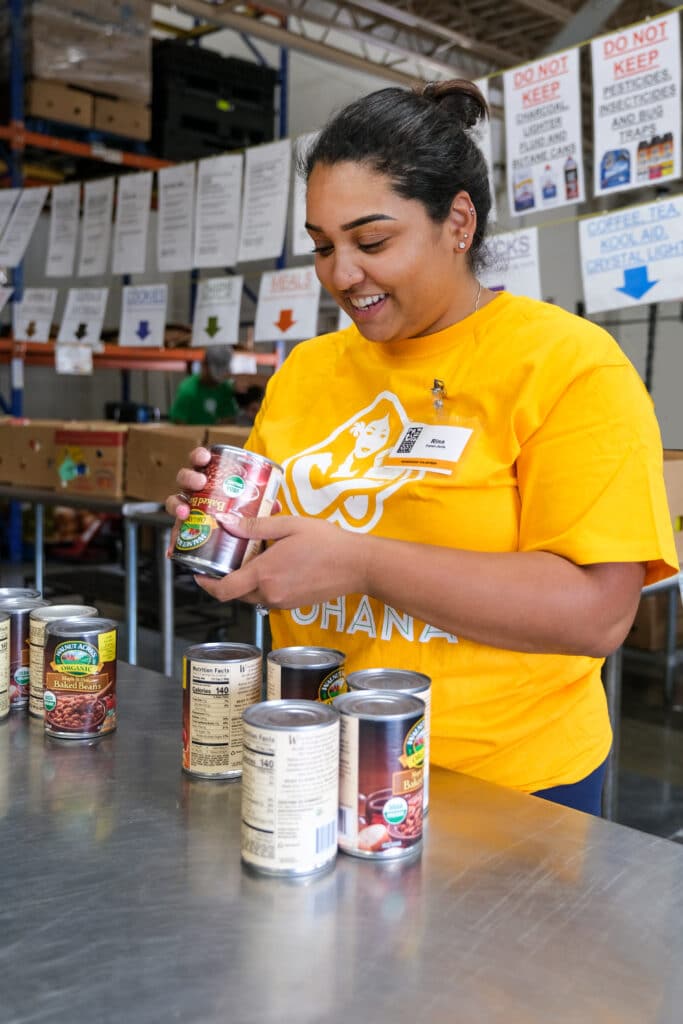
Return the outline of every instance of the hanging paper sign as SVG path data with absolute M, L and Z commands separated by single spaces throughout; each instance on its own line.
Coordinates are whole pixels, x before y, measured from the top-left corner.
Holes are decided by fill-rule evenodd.
M 58 343 L 78 343 L 93 346 L 99 346 L 106 307 L 108 292 L 108 288 L 80 288 L 78 289 L 69 289 L 64 313 L 57 340 Z
M 230 367 L 232 375 L 256 375 L 258 372 L 258 364 L 255 356 L 244 352 L 232 352 Z
M 494 184 L 493 165 L 492 132 L 492 123 L 490 117 L 480 121 L 471 129 L 470 134 L 483 155 L 487 167 L 491 200 L 491 207 L 489 215 L 489 222 L 494 222 L 497 218 L 496 200 Z M 490 104 L 490 93 L 488 79 L 477 79 L 473 82 L 480 90 L 487 103 Z
M 296 256 L 310 255 L 313 248 L 313 242 L 305 227 L 306 217 L 306 185 L 304 177 L 296 171 L 300 162 L 311 147 L 318 135 L 318 131 L 298 136 L 295 142 L 295 169 L 293 193 L 293 204 L 291 246 L 292 254 Z
M 239 319 L 243 282 L 243 276 L 202 279 L 198 286 L 193 320 L 192 345 L 202 347 L 237 343 L 239 331 Z
M 9 220 L 17 200 L 22 190 L 18 188 L 10 188 L 8 189 L 0 189 L 0 238 L 2 237 L 5 228 Z
M 516 216 L 584 201 L 584 187 L 579 69 L 579 50 L 574 48 L 508 71 L 504 75 L 507 181 L 510 212 Z
M 13 303 L 13 336 L 15 341 L 36 342 L 48 342 L 57 298 L 57 289 L 25 288 L 21 302 Z
M 11 268 L 17 267 L 23 258 L 39 217 L 49 190 L 47 187 L 24 189 L 15 205 L 0 241 L 0 265 Z
M 84 210 L 81 228 L 81 243 L 77 277 L 95 276 L 105 274 L 108 266 L 114 189 L 114 178 L 88 182 L 84 185 Z
M 157 264 L 159 271 L 165 272 L 192 269 L 192 249 L 194 221 L 195 163 L 189 163 L 161 169 L 158 173 L 159 202 L 158 207 Z
M 237 260 L 243 158 L 241 153 L 208 158 L 198 161 L 196 200 L 196 227 L 193 265 L 198 268 L 233 267 Z
M 264 342 L 310 338 L 316 334 L 320 293 L 320 283 L 312 267 L 294 269 L 265 273 L 261 277 L 254 330 L 254 342 Z
M 238 262 L 277 258 L 282 252 L 285 234 L 291 164 L 291 144 L 289 138 L 277 142 L 247 149 L 246 154 L 245 183 L 243 199 Z
M 147 241 L 153 176 L 151 171 L 123 176 L 118 179 L 116 213 L 114 232 L 112 270 L 114 274 L 123 274 L 144 273 L 146 265 Z
M 601 195 L 674 180 L 681 176 L 681 71 L 679 18 L 676 12 L 593 40 L 591 45 L 593 85 L 594 155 L 594 193 Z
M 51 210 L 46 267 L 46 277 L 70 277 L 73 271 L 78 236 L 80 197 L 80 184 L 67 184 L 53 187 L 51 197 Z
M 683 299 L 683 196 L 623 209 L 613 213 L 583 219 L 579 224 L 581 263 L 585 305 L 588 313 L 672 300 Z
M 479 273 L 479 278 L 484 286 L 495 291 L 507 291 L 515 295 L 521 295 L 540 300 L 542 296 L 538 252 L 538 229 L 534 227 L 493 235 L 487 239 L 488 264 L 485 270 Z
M 69 375 L 93 375 L 93 350 L 88 344 L 76 344 L 66 343 L 55 345 L 55 369 L 58 374 Z
M 9 287 L 0 287 L 0 312 L 2 310 L 9 299 L 13 293 L 13 288 Z
M 166 321 L 167 291 L 167 284 L 154 284 L 156 285 L 123 286 L 119 341 L 119 346 L 144 347 L 163 347 Z

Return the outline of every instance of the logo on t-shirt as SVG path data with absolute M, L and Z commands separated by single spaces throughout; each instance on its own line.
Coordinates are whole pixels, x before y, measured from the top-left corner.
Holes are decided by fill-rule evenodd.
M 385 501 L 409 480 L 422 479 L 425 470 L 384 465 L 385 461 L 410 421 L 397 397 L 385 390 L 369 405 L 355 414 L 320 442 L 284 462 L 284 488 L 289 506 L 299 514 L 323 518 L 358 532 L 368 532 L 381 520 Z

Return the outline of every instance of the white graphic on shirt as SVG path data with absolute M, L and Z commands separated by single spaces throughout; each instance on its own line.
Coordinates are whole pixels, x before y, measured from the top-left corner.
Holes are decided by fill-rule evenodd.
M 373 529 L 382 517 L 385 501 L 406 482 L 423 478 L 426 471 L 412 468 L 384 466 L 384 461 L 396 445 L 409 419 L 397 397 L 385 390 L 369 405 L 355 414 L 320 442 L 285 461 L 283 486 L 288 504 L 297 514 L 324 518 L 349 530 L 365 533 Z
M 449 644 L 459 643 L 457 636 L 426 623 L 417 635 L 415 628 L 415 618 L 384 603 L 374 610 L 369 595 L 360 595 L 357 606 L 353 607 L 352 599 L 344 596 L 305 608 L 291 609 L 289 613 L 296 624 L 300 626 L 318 625 L 320 629 L 335 633 L 350 635 L 362 633 L 372 640 L 379 639 L 390 642 L 396 636 L 411 643 L 425 644 L 435 639 L 443 639 Z

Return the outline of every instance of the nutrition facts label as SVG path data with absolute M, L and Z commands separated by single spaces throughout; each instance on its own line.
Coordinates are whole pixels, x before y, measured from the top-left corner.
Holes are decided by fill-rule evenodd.
M 239 771 L 242 764 L 242 711 L 260 699 L 261 685 L 260 658 L 247 661 L 230 663 L 191 661 L 188 667 L 189 707 L 188 737 L 189 751 L 189 770 L 218 775 Z
M 337 826 L 339 722 L 310 730 L 268 730 L 245 724 L 244 733 L 242 796 L 242 855 L 246 861 L 267 870 L 301 873 L 314 871 L 328 863 L 336 853 Z

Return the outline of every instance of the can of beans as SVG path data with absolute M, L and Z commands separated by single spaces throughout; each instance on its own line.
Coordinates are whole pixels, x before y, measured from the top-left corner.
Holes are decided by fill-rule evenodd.
M 424 704 L 425 729 L 424 734 L 424 778 L 423 782 L 424 804 L 424 813 L 427 813 L 429 802 L 429 762 L 431 707 L 431 678 L 425 674 L 408 670 L 385 668 L 371 668 L 350 673 L 347 678 L 348 691 L 387 690 L 411 694 L 420 698 Z
M 341 651 L 320 647 L 293 646 L 272 651 L 267 655 L 267 700 L 292 699 L 305 699 L 328 703 L 347 690 L 344 672 L 345 655 Z
M 425 721 L 425 708 L 422 700 L 413 695 L 381 690 L 349 691 L 336 699 L 333 706 L 341 715 L 340 767 L 339 847 L 347 854 L 374 859 L 393 859 L 418 855 L 422 845 L 423 815 L 423 780 Z
M 282 479 L 282 467 L 265 458 L 240 448 L 224 445 L 213 445 L 210 450 L 211 460 L 205 469 L 206 485 L 202 490 L 193 494 L 189 499 L 190 513 L 179 529 L 172 558 L 197 573 L 217 577 L 221 577 L 239 568 L 257 554 L 262 542 L 232 536 L 217 523 L 215 516 L 229 513 L 248 518 L 269 515 Z
M 29 617 L 29 715 L 40 718 L 44 718 L 44 651 L 47 626 L 48 622 L 63 618 L 86 617 L 94 617 L 98 615 L 98 611 L 94 606 L 61 604 L 63 605 L 49 605 L 44 608 L 33 609 Z
M 112 732 L 116 727 L 116 678 L 117 624 L 111 619 L 95 617 L 77 617 L 47 622 L 44 652 L 44 717 L 46 734 L 61 739 L 93 739 Z
M 183 658 L 183 749 L 182 766 L 185 773 L 207 779 L 228 779 L 240 777 L 242 773 L 242 711 L 261 700 L 262 680 L 262 656 L 259 648 L 248 644 L 228 643 L 203 643 L 186 648 Z
M 10 711 L 23 711 L 27 709 L 29 701 L 29 615 L 35 609 L 46 606 L 48 602 L 40 598 L 10 597 L 0 600 L 0 610 L 8 613 L 10 618 L 9 637 L 9 666 L 8 675 Z
M 9 695 L 9 643 L 10 621 L 9 613 L 0 610 L 0 721 L 9 715 L 10 706 Z
M 241 853 L 243 861 L 259 871 L 272 875 L 299 876 L 321 872 L 331 866 L 336 857 L 339 765 L 339 715 L 332 706 L 305 700 L 281 700 L 260 703 L 246 709 L 243 715 L 244 733 L 241 825 Z
M 37 589 L 17 587 L 0 587 L 0 601 L 3 601 L 8 598 L 23 598 L 34 599 L 42 597 L 41 592 Z

